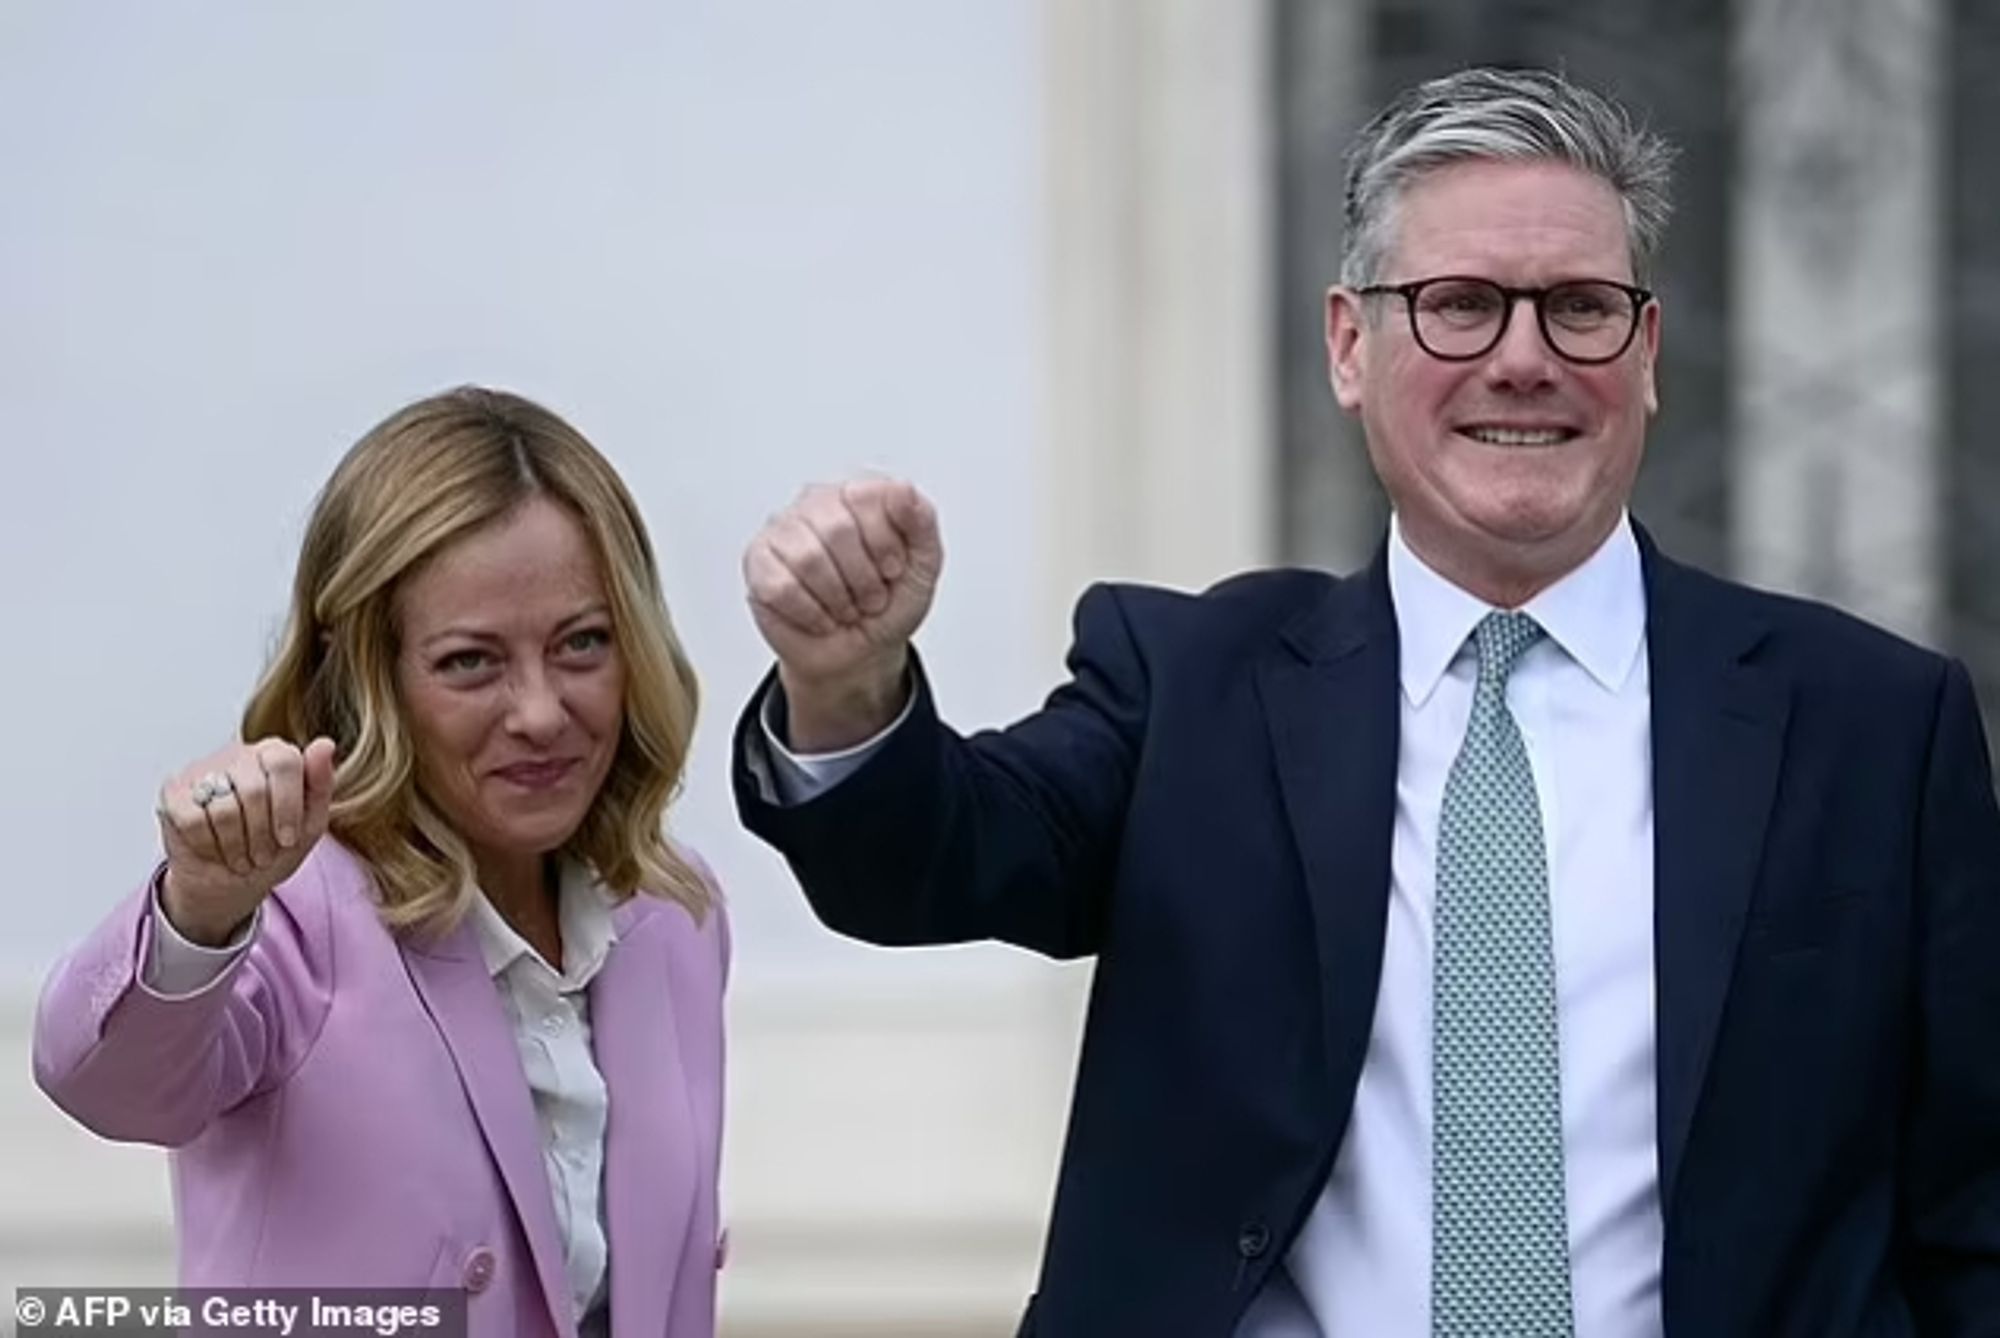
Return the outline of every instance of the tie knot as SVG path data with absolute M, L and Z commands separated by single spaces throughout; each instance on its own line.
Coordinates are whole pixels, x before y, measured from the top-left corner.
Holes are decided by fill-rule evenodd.
M 1479 677 L 1482 682 L 1504 684 L 1522 655 L 1545 634 L 1530 615 L 1515 611 L 1489 613 L 1476 627 L 1474 637 L 1479 663 Z

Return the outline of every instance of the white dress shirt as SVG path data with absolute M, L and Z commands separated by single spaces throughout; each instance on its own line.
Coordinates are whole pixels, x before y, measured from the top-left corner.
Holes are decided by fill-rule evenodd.
M 611 896 L 582 865 L 571 862 L 563 866 L 558 910 L 565 968 L 558 974 L 505 920 L 483 894 L 474 896 L 469 921 L 513 1032 L 536 1115 L 575 1314 L 585 1336 L 608 1329 L 608 1240 L 603 1217 L 602 1176 L 609 1093 L 593 1058 L 586 992 L 616 940 Z M 254 940 L 262 910 L 230 945 L 217 949 L 191 943 L 175 930 L 155 900 L 151 953 L 139 984 L 162 997 L 188 997 L 216 984 L 228 964 Z
M 1663 1228 L 1658 1198 L 1653 931 L 1653 816 L 1645 595 L 1639 553 L 1628 522 L 1623 521 L 1588 562 L 1523 606 L 1548 635 L 1525 654 L 1509 680 L 1506 697 L 1530 755 L 1546 833 L 1556 974 L 1567 1204 L 1577 1338 L 1658 1338 L 1662 1330 L 1659 1290 Z M 1400 747 L 1385 951 L 1371 1036 L 1348 1130 L 1328 1183 L 1286 1261 L 1292 1282 L 1324 1338 L 1428 1338 L 1430 1333 L 1433 944 L 1436 844 L 1445 779 L 1466 735 L 1476 677 L 1476 654 L 1467 639 L 1492 607 L 1452 585 L 1416 559 L 1393 523 L 1387 562 L 1400 639 Z M 1244 1338 L 1289 1332 L 1245 1326 Z
M 1515 667 L 1506 694 L 1533 766 L 1546 836 L 1556 974 L 1567 1204 L 1576 1338 L 1659 1338 L 1663 1226 L 1658 1196 L 1653 929 L 1653 813 L 1645 594 L 1639 551 L 1627 518 L 1585 564 L 1523 606 L 1547 634 Z M 1430 1336 L 1433 920 L 1437 834 L 1445 780 L 1467 732 L 1477 659 L 1468 638 L 1492 607 L 1452 585 L 1417 559 L 1391 521 L 1388 576 L 1400 637 L 1400 744 L 1386 940 L 1373 1028 L 1345 1139 L 1327 1184 L 1279 1274 L 1245 1317 L 1238 1338 L 1426 1338 Z M 770 795 L 787 804 L 802 802 L 851 774 L 895 727 L 838 755 L 794 755 L 779 740 L 767 699 L 763 716 L 766 756 L 748 759 Z

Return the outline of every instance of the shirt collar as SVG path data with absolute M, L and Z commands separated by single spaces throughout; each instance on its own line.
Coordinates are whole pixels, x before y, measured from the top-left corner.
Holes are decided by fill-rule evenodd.
M 585 988 L 599 971 L 618 937 L 613 918 L 615 903 L 611 895 L 580 861 L 564 859 L 559 872 L 558 914 L 563 943 L 564 970 L 558 976 L 559 988 L 565 992 Z M 490 976 L 498 978 L 524 957 L 542 963 L 542 959 L 481 892 L 475 891 L 469 918 Z
M 1627 515 L 1621 515 L 1618 525 L 1588 560 L 1522 606 L 1555 643 L 1608 691 L 1618 691 L 1630 675 L 1644 643 L 1646 608 L 1643 574 L 1638 546 Z M 1388 548 L 1388 578 L 1399 630 L 1402 689 L 1412 705 L 1422 706 L 1433 692 L 1479 623 L 1495 607 L 1454 585 L 1422 562 L 1403 540 L 1398 521 L 1392 515 Z

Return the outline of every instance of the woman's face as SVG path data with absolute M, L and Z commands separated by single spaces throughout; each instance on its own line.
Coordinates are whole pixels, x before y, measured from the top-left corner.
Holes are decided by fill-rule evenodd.
M 622 731 L 625 672 L 599 566 L 583 528 L 568 509 L 536 494 L 502 518 L 445 548 L 413 573 L 399 592 L 397 683 L 416 748 L 419 783 L 427 797 L 469 845 L 482 873 L 557 850 L 579 829 L 609 772 Z

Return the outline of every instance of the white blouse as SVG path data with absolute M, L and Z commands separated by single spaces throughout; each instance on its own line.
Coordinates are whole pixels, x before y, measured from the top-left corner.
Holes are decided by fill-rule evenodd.
M 558 974 L 506 921 L 483 895 L 475 898 L 469 918 L 511 1024 L 537 1118 L 579 1328 L 604 1316 L 591 1314 L 608 1296 L 608 1242 L 603 1216 L 602 1180 L 608 1109 L 607 1088 L 592 1053 L 587 990 L 616 940 L 610 896 L 580 864 L 563 867 L 559 911 L 564 969 Z

